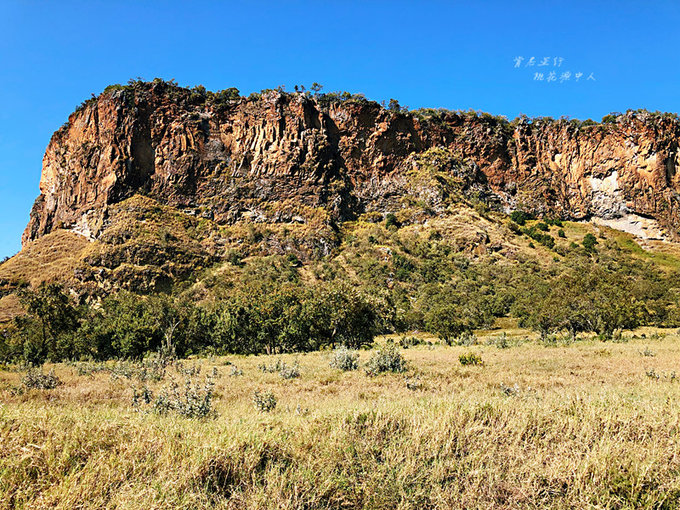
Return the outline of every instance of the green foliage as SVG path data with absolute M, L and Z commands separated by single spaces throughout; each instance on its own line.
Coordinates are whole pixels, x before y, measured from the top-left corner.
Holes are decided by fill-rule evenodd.
M 385 221 L 385 226 L 389 228 L 389 227 L 393 226 L 399 228 L 401 225 L 396 216 L 392 213 L 388 213 L 386 216 Z
M 24 340 L 24 358 L 28 363 L 41 364 L 48 358 L 53 360 L 74 357 L 72 337 L 79 327 L 80 313 L 59 284 L 53 283 L 43 283 L 36 289 L 22 289 L 19 294 L 21 302 L 28 314 L 28 318 L 19 320 L 19 326 L 27 334 Z
M 77 350 L 81 356 L 87 355 L 95 359 L 107 359 L 113 357 L 119 357 L 133 359 L 142 359 L 146 353 L 165 349 L 183 357 L 187 353 L 186 334 L 192 310 L 190 306 L 174 300 L 168 296 L 162 295 L 143 297 L 127 292 L 121 292 L 104 300 L 100 309 L 91 309 L 78 333 Z
M 523 226 L 526 224 L 526 221 L 531 219 L 534 217 L 531 214 L 520 210 L 514 210 L 510 215 L 511 220 L 518 225 Z
M 420 303 L 423 312 L 425 328 L 429 331 L 435 333 L 448 344 L 450 344 L 476 328 L 490 324 L 495 307 L 501 304 L 495 300 L 503 297 L 491 294 L 490 289 L 480 289 L 475 293 L 471 293 L 473 281 L 464 281 L 455 286 L 450 284 L 444 285 L 429 285 L 424 288 Z M 490 294 L 484 294 L 487 290 Z
M 52 370 L 47 374 L 43 373 L 42 368 L 30 368 L 22 379 L 22 384 L 27 388 L 45 390 L 53 389 L 62 384 L 61 380 L 54 375 L 54 371 Z
M 208 92 L 206 95 L 207 99 L 212 103 L 216 105 L 225 105 L 230 103 L 230 102 L 239 100 L 241 97 L 240 92 L 236 87 L 231 87 L 226 89 L 215 92 Z
M 133 407 L 137 410 L 146 409 L 158 414 L 164 414 L 173 413 L 186 418 L 201 419 L 218 416 L 213 406 L 215 380 L 217 373 L 215 368 L 212 374 L 206 377 L 205 381 L 201 384 L 197 381 L 187 378 L 181 390 L 179 385 L 173 381 L 167 386 L 163 387 L 155 398 L 152 393 L 145 385 L 140 393 L 133 387 Z
M 563 229 L 559 229 L 558 232 L 558 237 L 562 238 L 566 238 L 566 235 L 564 230 Z
M 578 265 L 542 287 L 538 292 L 535 305 L 528 310 L 522 322 L 541 333 L 542 338 L 565 329 L 573 339 L 580 332 L 595 332 L 603 338 L 610 339 L 617 330 L 635 328 L 649 317 L 651 310 L 646 306 L 643 297 L 662 293 L 660 281 L 649 281 L 643 285 L 621 271 L 611 271 L 599 266 Z
M 595 247 L 598 243 L 596 237 L 592 234 L 589 233 L 584 236 L 582 243 L 583 247 L 585 248 L 586 252 L 591 253 L 595 252 Z
M 459 357 L 459 361 L 461 365 L 466 366 L 471 365 L 483 365 L 482 358 L 478 355 L 474 353 L 470 352 L 465 354 L 461 354 Z
M 390 99 L 387 108 L 390 112 L 395 113 L 408 112 L 408 108 L 402 107 L 396 99 Z
M 320 260 L 304 257 L 298 247 L 276 256 L 260 255 L 276 237 L 265 226 L 252 225 L 253 243 L 248 239 L 248 227 L 239 226 L 242 242 L 231 244 L 223 263 L 197 276 L 197 283 L 176 288 L 174 295 L 139 295 L 128 292 L 113 293 L 93 306 L 77 305 L 58 287 L 27 290 L 24 302 L 32 301 L 27 315 L 0 329 L 0 361 L 40 363 L 46 359 L 96 360 L 121 359 L 117 376 L 144 379 L 164 375 L 150 366 L 143 375 L 137 363 L 147 363 L 152 352 L 165 359 L 196 354 L 240 354 L 305 352 L 344 345 L 351 350 L 370 345 L 377 334 L 419 330 L 439 336 L 446 344 L 476 342 L 473 331 L 490 326 L 496 318 L 513 317 L 544 335 L 589 332 L 615 339 L 618 330 L 632 324 L 659 325 L 680 323 L 675 289 L 680 288 L 677 274 L 662 275 L 654 266 L 636 262 L 627 246 L 586 235 L 598 244 L 596 256 L 575 245 L 567 249 L 568 241 L 556 247 L 553 237 L 522 216 L 515 216 L 525 227 L 509 221 L 534 243 L 554 247 L 556 253 L 532 252 L 518 244 L 511 258 L 491 249 L 479 254 L 469 240 L 477 234 L 477 224 L 467 231 L 468 210 L 461 210 L 462 223 L 436 219 L 428 229 L 409 224 L 397 230 L 390 221 L 360 222 L 338 226 L 340 244 Z M 446 150 L 431 151 L 421 163 L 439 169 L 456 157 Z M 489 232 L 501 224 L 493 213 L 484 225 Z M 592 283 L 584 284 L 579 274 L 596 274 Z M 558 220 L 547 218 L 538 223 L 558 226 Z M 421 168 L 429 177 L 444 178 L 437 169 L 434 174 Z M 511 235 L 502 242 L 514 243 Z M 169 237 L 176 231 L 166 228 Z
M 471 329 L 470 324 L 462 317 L 458 308 L 455 304 L 440 304 L 430 307 L 425 317 L 425 322 L 427 329 L 434 332 L 449 345 L 455 339 L 459 337 L 466 331 Z
M 253 402 L 257 410 L 261 412 L 270 412 L 274 410 L 277 404 L 277 400 L 275 395 L 269 389 L 263 392 L 255 391 L 253 395 Z
M 371 103 L 372 104 L 376 104 L 366 99 L 367 98 L 362 94 L 353 94 L 346 91 L 339 91 L 337 92 L 330 92 L 321 94 L 319 93 L 314 96 L 319 106 L 323 109 L 335 104 L 358 104 L 362 105 Z
M 549 234 L 545 234 L 537 229 L 535 225 L 530 227 L 526 227 L 522 229 L 522 233 L 526 235 L 530 238 L 545 246 L 550 249 L 553 249 L 555 245 L 555 241 L 553 237 Z M 539 224 L 537 225 L 543 225 L 547 231 L 547 224 Z
M 331 357 L 330 363 L 330 367 L 344 371 L 352 371 L 358 369 L 359 365 L 359 353 L 350 349 L 343 345 L 335 349 Z
M 367 375 L 374 376 L 385 372 L 402 373 L 407 370 L 406 361 L 403 356 L 393 344 L 388 344 L 378 348 L 369 359 L 365 368 Z

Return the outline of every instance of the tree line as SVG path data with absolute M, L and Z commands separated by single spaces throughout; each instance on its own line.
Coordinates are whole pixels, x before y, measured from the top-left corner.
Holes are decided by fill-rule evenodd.
M 311 351 L 344 344 L 355 349 L 370 344 L 378 333 L 421 331 L 432 333 L 447 343 L 454 343 L 478 328 L 491 327 L 498 317 L 515 317 L 520 325 L 537 331 L 543 336 L 565 334 L 575 338 L 580 334 L 593 333 L 606 340 L 640 325 L 680 326 L 677 303 L 678 275 L 661 272 L 650 265 L 629 259 L 618 260 L 602 254 L 599 259 L 583 255 L 547 268 L 534 263 L 507 265 L 477 263 L 436 253 L 411 259 L 395 253 L 387 266 L 378 266 L 374 259 L 363 259 L 354 267 L 363 284 L 352 285 L 347 275 L 340 274 L 312 283 L 303 283 L 297 267 L 264 259 L 235 269 L 237 276 L 228 281 L 207 282 L 215 288 L 205 296 L 160 294 L 144 296 L 122 291 L 88 304 L 77 304 L 58 283 L 46 283 L 34 289 L 22 289 L 20 298 L 27 313 L 0 330 L 0 362 L 23 361 L 32 363 L 70 359 L 140 358 L 149 352 L 161 351 L 180 356 L 211 353 L 255 354 Z M 393 281 L 388 287 L 381 283 L 386 276 Z

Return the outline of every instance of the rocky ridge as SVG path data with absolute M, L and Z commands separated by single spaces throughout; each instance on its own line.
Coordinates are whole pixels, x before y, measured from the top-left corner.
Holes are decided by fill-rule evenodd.
M 111 206 L 138 193 L 191 215 L 226 226 L 244 222 L 336 225 L 348 220 L 378 218 L 393 212 L 403 222 L 417 222 L 443 212 L 455 196 L 482 201 L 507 212 L 517 209 L 564 219 L 612 221 L 625 231 L 627 223 L 655 222 L 637 234 L 677 239 L 680 209 L 678 173 L 680 123 L 675 115 L 627 112 L 606 123 L 590 125 L 576 121 L 517 118 L 513 123 L 485 114 L 431 110 L 415 112 L 393 111 L 360 97 L 347 95 L 311 95 L 270 90 L 247 98 L 231 95 L 228 99 L 199 90 L 182 89 L 171 83 L 158 81 L 113 87 L 83 104 L 53 136 L 44 155 L 40 190 L 23 237 L 24 245 L 58 229 L 68 229 L 94 240 L 107 228 Z

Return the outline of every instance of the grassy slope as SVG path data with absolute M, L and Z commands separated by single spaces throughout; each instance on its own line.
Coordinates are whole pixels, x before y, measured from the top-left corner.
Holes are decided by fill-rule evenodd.
M 135 196 L 111 207 L 108 225 L 99 240 L 91 243 L 83 237 L 68 231 L 58 230 L 30 244 L 21 252 L 0 265 L 0 323 L 22 312 L 15 295 L 3 296 L 23 283 L 35 285 L 44 280 L 74 281 L 74 270 L 80 268 L 80 281 L 74 283 L 87 293 L 98 292 L 102 289 L 125 288 L 141 292 L 168 291 L 177 282 L 188 281 L 182 288 L 197 284 L 197 288 L 203 288 L 203 279 L 234 270 L 232 264 L 215 262 L 232 251 L 249 260 L 271 254 L 297 254 L 302 260 L 319 259 L 320 240 L 330 240 L 337 235 L 321 224 L 255 224 L 241 223 L 221 227 L 209 220 L 191 215 L 141 196 Z M 341 269 L 350 280 L 363 285 L 363 279 L 356 274 L 357 265 L 376 265 L 389 273 L 390 254 L 427 241 L 435 233 L 454 252 L 472 259 L 511 263 L 519 257 L 535 260 L 545 267 L 562 260 L 561 254 L 572 250 L 570 243 L 580 244 L 585 234 L 594 232 L 600 241 L 598 249 L 619 251 L 647 261 L 660 268 L 671 271 L 680 269 L 680 243 L 646 242 L 643 247 L 629 234 L 585 223 L 564 222 L 565 239 L 557 236 L 559 227 L 551 226 L 549 232 L 556 241 L 556 250 L 551 250 L 524 236 L 517 236 L 509 230 L 507 217 L 496 212 L 483 215 L 461 204 L 450 207 L 448 215 L 431 218 L 426 222 L 403 226 L 397 231 L 385 228 L 384 222 L 376 224 L 364 221 L 350 222 L 343 225 L 338 236 L 343 242 L 326 261 Z M 310 263 L 300 270 L 304 279 L 312 279 L 320 264 Z M 526 226 L 536 225 L 537 221 L 529 221 Z
M 679 425 L 680 384 L 669 375 L 680 364 L 679 336 L 671 335 L 661 339 L 639 339 L 620 344 L 584 341 L 566 347 L 548 348 L 529 342 L 506 349 L 483 345 L 468 347 L 423 346 L 404 351 L 413 373 L 420 374 L 424 389 L 408 391 L 402 375 L 367 376 L 361 371 L 346 374 L 331 369 L 323 352 L 283 359 L 300 361 L 302 378 L 288 381 L 257 370 L 258 364 L 272 359 L 257 357 L 189 361 L 207 369 L 215 364 L 219 367 L 217 419 L 204 421 L 132 412 L 129 386 L 140 382 L 112 378 L 105 373 L 77 377 L 73 368 L 58 364 L 54 369 L 66 384 L 54 390 L 14 394 L 10 389 L 20 383 L 20 373 L 0 371 L 0 508 L 419 508 L 644 508 L 677 507 L 680 501 Z M 250 399 L 255 389 L 271 389 L 280 400 L 270 415 L 256 412 Z M 471 351 L 481 354 L 485 366 L 463 367 L 457 361 L 459 354 Z M 245 374 L 239 377 L 230 377 L 226 359 L 238 365 Z M 501 391 L 501 384 L 520 390 L 511 396 Z M 661 377 L 657 380 L 645 375 L 652 367 Z M 182 381 L 172 368 L 168 374 Z M 363 351 L 362 362 L 371 354 Z
M 82 236 L 69 231 L 57 230 L 27 245 L 23 250 L 0 265 L 0 280 L 15 284 L 22 283 L 38 284 L 42 281 L 54 278 L 62 278 L 66 275 L 70 275 L 79 263 L 90 243 Z

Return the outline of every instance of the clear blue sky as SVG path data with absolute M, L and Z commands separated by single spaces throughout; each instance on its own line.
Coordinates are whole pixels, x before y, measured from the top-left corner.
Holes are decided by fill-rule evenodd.
M 637 108 L 677 112 L 680 80 L 680 2 L 674 1 L 451 1 L 282 1 L 278 2 L 132 1 L 0 1 L 0 258 L 20 250 L 20 237 L 38 190 L 42 156 L 50 137 L 78 104 L 111 83 L 123 83 L 132 77 L 175 79 L 182 86 L 201 84 L 213 90 L 236 86 L 245 94 L 265 88 L 322 82 L 326 90 L 349 90 L 379 101 L 395 98 L 408 107 L 474 108 L 513 118 L 519 114 L 600 118 L 609 112 Z M 565 59 L 559 67 L 554 67 L 554 56 Z M 548 56 L 552 66 L 537 66 Z M 514 57 L 525 58 L 516 69 Z M 555 71 L 556 81 L 548 81 L 550 71 Z M 544 81 L 532 79 L 541 70 Z M 564 71 L 572 74 L 560 83 Z M 576 72 L 584 73 L 576 83 Z M 534 66 L 526 66 L 534 56 Z

